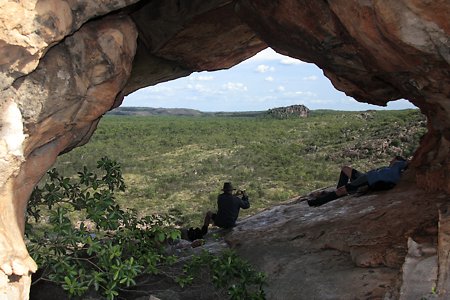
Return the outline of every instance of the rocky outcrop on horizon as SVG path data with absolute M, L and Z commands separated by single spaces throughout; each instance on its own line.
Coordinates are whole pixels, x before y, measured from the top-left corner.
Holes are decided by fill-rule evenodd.
M 411 169 L 415 171 L 416 184 L 429 191 L 450 191 L 450 76 L 450 27 L 449 22 L 450 2 L 443 0 L 428 2 L 413 0 L 385 1 L 357 1 L 353 0 L 321 1 L 288 0 L 284 1 L 229 0 L 195 1 L 156 0 L 80 1 L 51 0 L 41 1 L 19 1 L 7 0 L 1 3 L 0 54 L 2 58 L 0 73 L 1 99 L 0 108 L 0 247 L 0 296 L 27 299 L 30 272 L 36 271 L 36 265 L 29 255 L 23 242 L 24 216 L 28 198 L 34 186 L 53 163 L 58 155 L 88 142 L 100 118 L 108 111 L 120 105 L 124 96 L 141 88 L 187 75 L 195 71 L 210 71 L 229 68 L 269 46 L 280 53 L 312 63 L 320 67 L 336 88 L 359 101 L 380 105 L 396 99 L 406 99 L 416 105 L 427 118 L 427 133 L 413 159 Z M 444 295 L 447 291 L 450 247 L 447 238 L 443 238 L 438 248 L 440 269 L 438 291 Z M 10 275 L 18 275 L 17 280 L 8 285 Z
M 302 105 L 290 105 L 292 106 L 272 108 L 267 111 L 267 114 L 275 118 L 282 119 L 290 118 L 295 117 L 308 117 L 309 113 L 309 109 L 306 106 Z

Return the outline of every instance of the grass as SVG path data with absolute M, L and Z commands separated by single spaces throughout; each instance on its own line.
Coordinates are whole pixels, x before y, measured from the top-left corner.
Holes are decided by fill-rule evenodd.
M 332 111 L 312 111 L 309 118 L 279 120 L 266 117 L 226 116 L 188 117 L 160 116 L 143 117 L 135 116 L 105 116 L 88 144 L 59 157 L 56 166 L 63 175 L 72 176 L 85 165 L 94 168 L 99 157 L 106 156 L 121 163 L 128 190 L 117 199 L 121 205 L 136 209 L 143 214 L 156 213 L 170 213 L 179 217 L 181 224 L 199 226 L 204 212 L 216 208 L 216 200 L 224 181 L 232 181 L 234 185 L 248 191 L 252 206 L 249 210 L 242 211 L 241 216 L 253 214 L 263 209 L 312 190 L 334 184 L 341 165 L 350 165 L 363 171 L 384 165 L 396 154 L 411 156 L 417 147 L 421 136 L 426 132 L 425 120 L 418 110 L 395 111 L 342 112 Z

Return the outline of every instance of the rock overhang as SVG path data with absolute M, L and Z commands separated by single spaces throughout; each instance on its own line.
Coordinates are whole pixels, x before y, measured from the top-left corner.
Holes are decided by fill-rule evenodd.
M 401 98 L 409 100 L 428 117 L 428 131 L 415 155 L 412 166 L 416 170 L 417 184 L 426 189 L 450 192 L 450 48 L 450 1 L 440 0 L 423 2 L 418 0 L 374 1 L 341 0 L 325 1 L 290 0 L 281 1 L 259 0 L 189 0 L 154 0 L 146 1 L 128 0 L 87 2 L 83 1 L 43 0 L 18 2 L 10 0 L 0 4 L 2 25 L 0 33 L 0 82 L 2 97 L 0 101 L 0 169 L 1 211 L 12 210 L 0 216 L 0 226 L 15 224 L 0 240 L 12 250 L 0 249 L 9 252 L 33 272 L 33 267 L 23 243 L 8 244 L 23 228 L 23 216 L 18 212 L 23 211 L 32 188 L 59 154 L 86 143 L 104 113 L 120 104 L 124 96 L 140 88 L 187 75 L 195 71 L 226 69 L 269 47 L 283 54 L 313 63 L 320 67 L 336 88 L 359 101 L 380 105 Z M 14 143 L 14 152 L 7 147 L 10 137 L 6 132 L 9 120 L 8 107 L 18 107 L 23 123 L 20 144 Z

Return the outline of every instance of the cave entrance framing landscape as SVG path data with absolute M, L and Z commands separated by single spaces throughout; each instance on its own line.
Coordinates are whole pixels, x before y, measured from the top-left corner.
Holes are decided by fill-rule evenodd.
M 2 20 L 5 27 L 1 33 L 4 46 L 0 49 L 3 59 L 0 81 L 2 89 L 1 132 L 0 225 L 2 229 L 0 239 L 1 253 L 0 292 L 10 298 L 27 298 L 31 272 L 36 269 L 22 240 L 24 211 L 32 189 L 59 154 L 86 143 L 94 131 L 101 116 L 111 108 L 119 106 L 125 96 L 143 87 L 184 76 L 194 71 L 213 70 L 228 68 L 269 46 L 278 52 L 317 64 L 335 87 L 358 100 L 383 105 L 393 99 L 407 99 L 417 106 L 428 119 L 427 132 L 410 166 L 416 171 L 416 184 L 430 192 L 439 191 L 448 194 L 450 190 L 450 151 L 449 62 L 449 32 L 448 19 L 450 5 L 447 1 L 419 2 L 408 0 L 386 2 L 380 1 L 289 1 L 265 3 L 251 0 L 201 2 L 183 1 L 143 1 L 124 0 L 111 3 L 98 2 L 87 7 L 75 1 L 71 7 L 63 0 L 54 5 L 46 1 L 40 1 L 35 4 L 9 1 L 2 4 Z M 438 294 L 445 298 L 450 287 L 448 272 L 448 218 L 445 207 L 441 207 L 438 251 L 439 255 Z M 19 276 L 15 283 L 8 283 L 10 273 Z

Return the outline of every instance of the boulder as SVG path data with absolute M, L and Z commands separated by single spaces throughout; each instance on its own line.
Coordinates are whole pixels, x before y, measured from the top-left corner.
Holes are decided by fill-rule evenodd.
M 240 221 L 237 227 L 225 237 L 228 244 L 253 264 L 255 268 L 266 273 L 268 283 L 265 290 L 268 299 L 431 299 L 435 298 L 446 299 L 448 294 L 433 294 L 437 289 L 439 283 L 443 284 L 441 291 L 448 289 L 448 279 L 438 278 L 438 273 L 447 273 L 447 267 L 439 272 L 438 247 L 449 249 L 448 232 L 443 232 L 439 227 L 444 222 L 448 222 L 448 215 L 440 216 L 437 210 L 428 208 L 444 205 L 448 202 L 448 196 L 443 192 L 430 193 L 403 183 L 392 190 L 340 198 L 319 207 L 309 207 L 303 198 L 286 202 L 284 205 L 276 206 Z

